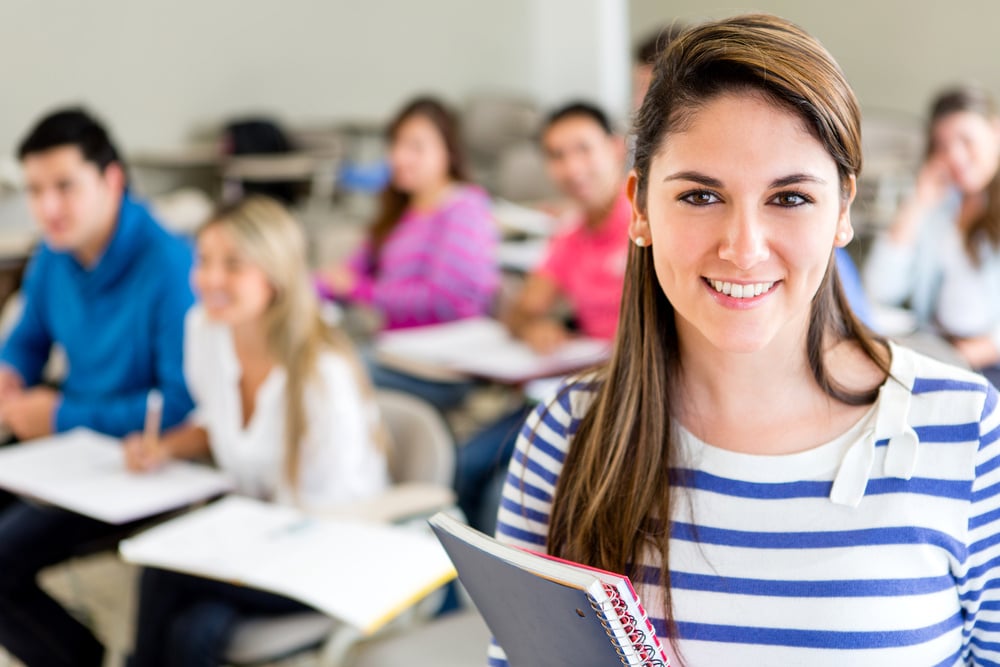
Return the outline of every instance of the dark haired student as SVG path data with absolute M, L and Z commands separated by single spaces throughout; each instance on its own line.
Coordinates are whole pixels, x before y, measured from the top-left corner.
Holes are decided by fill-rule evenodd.
M 655 64 L 652 84 L 636 117 L 636 159 L 626 187 L 632 205 L 631 240 L 613 356 L 605 369 L 570 384 L 528 421 L 511 461 L 498 519 L 499 540 L 630 576 L 673 665 L 956 666 L 1000 665 L 1000 415 L 997 392 L 981 375 L 951 367 L 871 335 L 852 313 L 838 279 L 834 251 L 853 237 L 850 210 L 862 161 L 859 105 L 840 68 L 820 43 L 790 22 L 769 15 L 746 15 L 695 26 L 679 36 Z M 501 646 L 490 647 L 490 666 L 507 667 Z
M 29 265 L 23 287 L 24 311 L 0 353 L 0 418 L 21 441 L 83 426 L 116 437 L 142 429 L 147 395 L 154 388 L 163 393 L 163 427 L 178 425 L 193 407 L 181 373 L 184 317 L 193 300 L 189 279 L 192 255 L 188 244 L 165 231 L 145 207 L 128 193 L 124 164 L 104 127 L 84 110 L 67 109 L 47 115 L 30 132 L 19 148 L 31 209 L 42 232 L 43 243 Z M 122 530 L 82 516 L 17 500 L 0 513 L 0 644 L 28 667 L 98 666 L 105 652 L 93 634 L 40 589 L 35 579 L 39 570 L 69 558 L 79 547 Z M 40 384 L 42 371 L 55 344 L 64 349 L 69 369 L 58 390 Z
M 355 252 L 345 265 L 333 267 L 321 272 L 317 281 L 325 296 L 373 309 L 382 317 L 386 330 L 441 323 L 490 314 L 499 282 L 499 269 L 495 254 L 498 234 L 486 192 L 469 182 L 456 114 L 440 101 L 430 97 L 418 97 L 404 106 L 389 125 L 388 133 L 391 180 L 381 194 L 380 209 L 362 246 Z M 419 395 L 441 409 L 453 407 L 462 401 L 470 385 L 464 382 L 434 382 L 373 364 L 370 369 L 374 383 L 379 387 L 396 389 Z
M 600 108 L 585 102 L 573 102 L 553 111 L 546 119 L 540 137 L 548 175 L 558 190 L 581 212 L 575 224 L 551 240 L 541 265 L 528 277 L 505 318 L 512 332 L 540 352 L 550 351 L 574 335 L 560 316 L 560 305 L 565 303 L 581 334 L 610 341 L 614 338 L 628 249 L 628 226 L 632 212 L 624 189 L 624 140 L 615 133 L 607 116 Z M 505 470 L 520 429 L 531 407 L 524 406 L 497 420 L 457 450 L 456 483 L 460 505 L 473 526 L 492 533 L 499 493 L 500 472 Z

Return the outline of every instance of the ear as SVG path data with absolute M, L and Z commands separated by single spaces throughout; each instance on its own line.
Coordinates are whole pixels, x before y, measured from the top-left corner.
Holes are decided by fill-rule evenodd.
M 124 192 L 126 179 L 124 170 L 121 164 L 117 162 L 111 162 L 106 166 L 102 175 L 103 180 L 109 187 L 118 192 Z
M 847 186 L 847 190 L 842 197 L 841 208 L 837 224 L 834 242 L 835 247 L 844 247 L 853 239 L 854 235 L 853 226 L 851 222 L 850 213 L 851 206 L 856 196 L 857 190 L 856 176 L 852 174 L 848 177 Z
M 632 215 L 629 227 L 629 237 L 634 243 L 639 236 L 644 239 L 646 246 L 651 245 L 651 234 L 649 224 L 644 210 L 642 209 L 638 200 L 638 186 L 639 180 L 636 172 L 633 168 L 627 176 L 626 185 L 626 195 L 630 203 L 632 210 Z

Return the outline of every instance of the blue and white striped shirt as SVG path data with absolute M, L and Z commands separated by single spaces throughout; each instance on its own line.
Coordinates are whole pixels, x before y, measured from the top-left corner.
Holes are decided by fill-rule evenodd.
M 892 377 L 882 387 L 878 401 L 859 423 L 830 443 L 786 456 L 755 456 L 715 448 L 679 428 L 676 440 L 687 475 L 678 475 L 670 548 L 671 583 L 681 652 L 689 667 L 725 665 L 807 665 L 811 667 L 880 665 L 1000 665 L 1000 420 L 996 391 L 982 378 L 893 345 Z M 579 382 L 548 407 L 540 407 L 522 430 L 503 494 L 496 536 L 502 541 L 544 552 L 554 489 L 575 430 L 593 399 L 593 386 Z M 665 647 L 662 591 L 654 582 L 660 565 L 655 554 L 649 554 L 631 569 L 632 577 Z M 507 665 L 501 648 L 493 644 L 489 651 L 491 667 Z

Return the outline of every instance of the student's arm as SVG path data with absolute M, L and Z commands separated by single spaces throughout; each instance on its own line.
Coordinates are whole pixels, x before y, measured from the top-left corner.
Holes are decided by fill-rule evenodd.
M 965 361 L 974 369 L 982 369 L 1000 363 L 1000 327 L 988 335 L 953 340 L 953 345 Z
M 1000 577 L 1000 539 L 1000 479 L 997 468 L 1000 463 L 1000 412 L 997 408 L 998 400 L 997 390 L 989 386 L 979 426 L 979 445 L 975 460 L 975 477 L 970 492 L 968 530 L 966 543 L 968 554 L 959 571 L 953 573 L 959 583 L 958 591 L 965 621 L 965 631 L 969 633 L 966 644 L 971 652 L 967 664 L 982 665 L 1000 664 L 1000 588 L 996 585 Z
M 544 272 L 530 275 L 504 318 L 504 322 L 513 335 L 523 340 L 535 350 L 541 353 L 550 352 L 568 339 L 570 335 L 565 326 L 552 315 L 560 295 L 560 291 L 555 281 Z
M 6 391 L 17 384 L 29 387 L 38 384 L 41 379 L 43 369 L 50 355 L 53 342 L 51 334 L 42 316 L 40 305 L 45 277 L 45 263 L 44 256 L 39 255 L 32 260 L 27 270 L 21 290 L 23 301 L 23 308 L 20 318 L 0 351 L 0 375 L 4 376 L 0 383 Z
M 188 423 L 166 432 L 154 442 L 148 443 L 144 442 L 142 433 L 133 433 L 124 440 L 125 459 L 127 468 L 135 472 L 143 472 L 155 470 L 171 459 L 196 459 L 206 457 L 210 452 L 208 432 L 200 426 Z
M 863 275 L 865 288 L 875 302 L 887 305 L 900 305 L 910 297 L 914 286 L 914 272 L 924 267 L 917 266 L 920 245 L 923 237 L 936 215 L 943 214 L 943 207 L 949 186 L 946 173 L 942 173 L 942 167 L 937 160 L 930 160 L 922 167 L 914 193 L 900 208 L 888 231 L 876 238 L 866 260 Z
M 154 357 L 154 385 L 163 395 L 162 427 L 166 430 L 180 424 L 192 409 L 193 403 L 186 387 L 183 370 L 184 323 L 186 313 L 193 301 L 186 270 L 178 269 L 175 274 L 166 276 L 158 290 L 151 290 L 149 297 L 153 302 L 150 329 L 153 338 L 151 346 Z M 106 434 L 120 437 L 143 428 L 148 389 L 109 397 L 90 398 L 86 397 L 63 398 L 56 412 L 55 421 L 56 431 L 64 431 L 79 426 L 84 426 Z
M 497 232 L 487 201 L 481 197 L 465 197 L 442 213 L 438 222 L 437 243 L 420 250 L 424 256 L 416 260 L 424 267 L 422 272 L 404 280 L 389 282 L 375 280 L 367 286 L 360 284 L 354 295 L 378 309 L 391 321 L 404 321 L 411 324 L 429 324 L 485 314 L 499 282 L 499 271 L 496 256 Z
M 358 249 L 342 264 L 318 271 L 316 275 L 317 286 L 321 295 L 328 298 L 367 303 L 370 299 L 373 260 L 370 240 L 366 239 Z

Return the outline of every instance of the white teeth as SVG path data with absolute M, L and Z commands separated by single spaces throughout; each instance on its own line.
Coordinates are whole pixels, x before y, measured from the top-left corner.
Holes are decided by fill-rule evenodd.
M 718 292 L 734 298 L 752 298 L 769 291 L 773 287 L 774 282 L 743 284 L 725 282 L 718 280 L 708 280 L 709 284 Z

